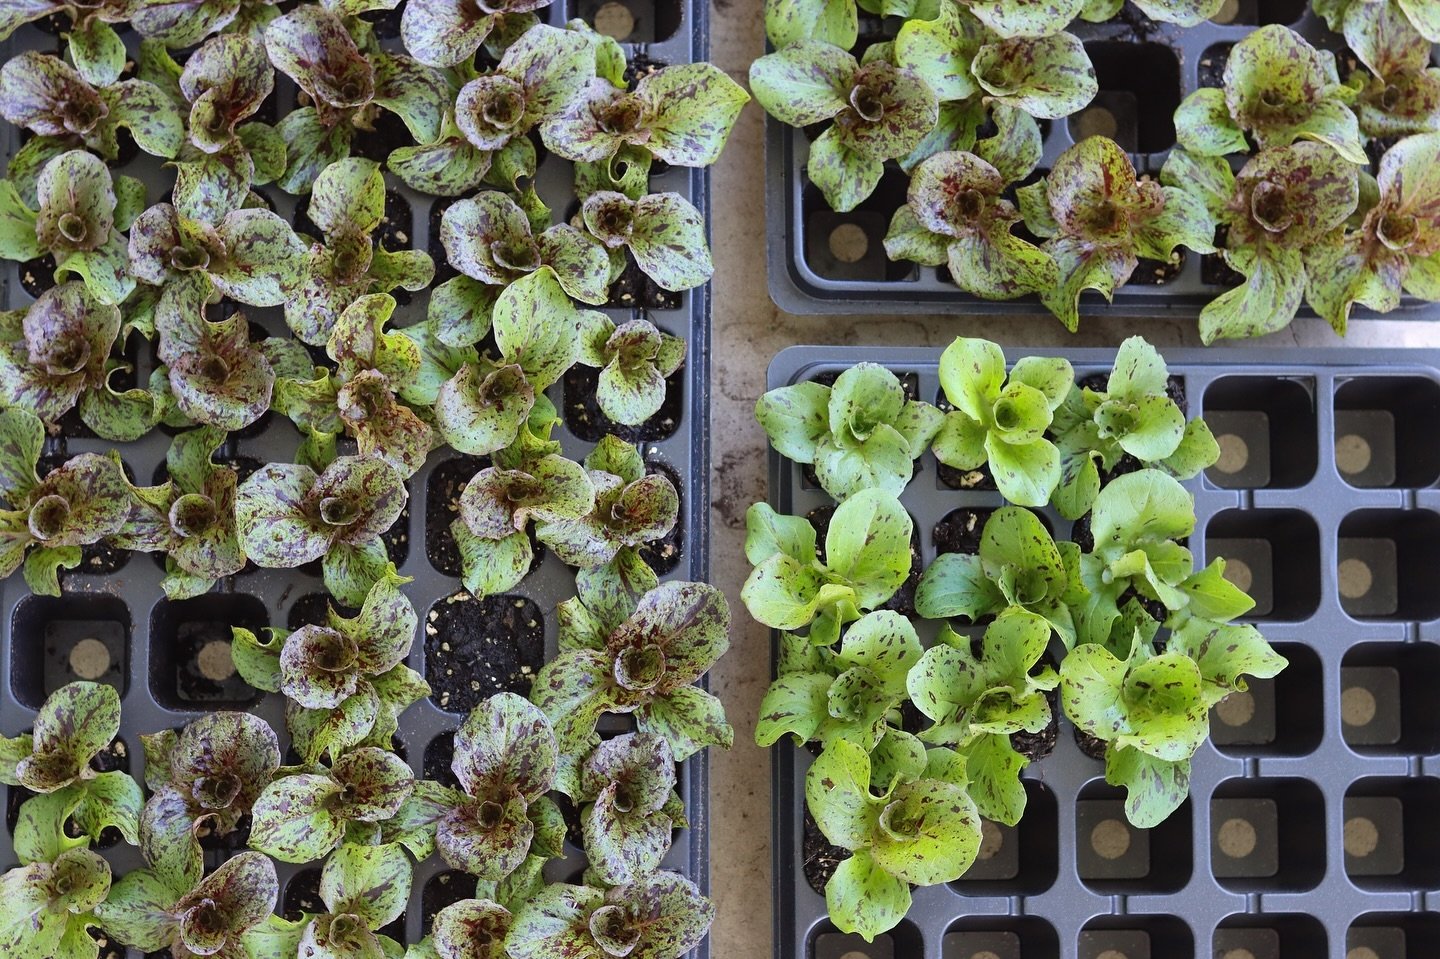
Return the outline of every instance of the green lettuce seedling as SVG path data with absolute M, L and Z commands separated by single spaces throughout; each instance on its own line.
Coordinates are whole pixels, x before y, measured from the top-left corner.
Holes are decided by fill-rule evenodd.
M 363 835 L 367 829 L 394 816 L 413 790 L 415 781 L 408 765 L 399 756 L 377 747 L 361 747 L 340 756 L 329 769 L 316 766 L 282 771 L 255 800 L 249 846 L 285 863 L 304 863 L 318 860 L 338 849 L 343 853 L 347 834 Z
M 580 773 L 581 826 L 587 861 L 595 876 L 607 885 L 622 885 L 640 880 L 654 873 L 670 848 L 673 829 L 686 827 L 683 802 L 676 790 L 676 765 L 667 740 L 661 735 L 634 732 L 600 743 L 583 763 Z
M 590 957 L 629 956 L 638 959 L 680 959 L 702 941 L 714 916 L 714 906 L 691 881 L 675 873 L 661 871 L 626 885 L 608 888 L 559 883 L 545 886 L 516 912 L 503 948 L 508 959 L 553 959 L 560 956 Z
M 403 847 L 396 844 L 371 845 L 346 842 L 328 858 L 321 872 L 319 894 L 326 911 L 318 915 L 304 914 L 294 922 L 272 915 L 246 937 L 250 955 L 298 955 L 321 959 L 374 959 L 404 956 L 403 946 L 378 931 L 404 915 L 413 880 L 411 863 Z
M 18 866 L 0 875 L 0 947 L 12 959 L 95 959 L 99 953 L 99 942 L 89 933 L 100 924 L 93 911 L 107 898 L 111 885 L 110 865 L 97 854 L 83 847 L 60 852 L 52 862 L 33 862 Z
M 1377 3 L 1370 0 L 1313 0 L 1312 7 L 1317 15 L 1324 17 L 1332 30 L 1343 33 L 1352 48 L 1359 51 L 1364 49 L 1364 39 L 1382 22 L 1394 30 L 1398 21 L 1431 43 L 1440 43 L 1440 11 L 1421 0 L 1383 0 Z

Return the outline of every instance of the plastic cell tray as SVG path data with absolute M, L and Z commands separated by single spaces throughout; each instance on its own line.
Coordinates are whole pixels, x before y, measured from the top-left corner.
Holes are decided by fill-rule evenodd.
M 231 625 L 296 627 L 324 617 L 325 592 L 317 564 L 292 570 L 247 569 L 199 598 L 171 603 L 159 587 L 164 574 L 161 554 L 115 554 L 88 548 L 80 568 L 62 575 L 62 598 L 31 596 L 18 572 L 0 582 L 0 734 L 24 732 L 48 693 L 74 679 L 97 679 L 121 690 L 123 723 L 119 738 L 132 775 L 144 776 L 140 734 L 182 726 L 209 711 L 235 709 L 263 716 L 287 745 L 281 696 L 256 693 L 234 674 L 227 648 Z M 670 378 L 665 409 L 645 425 L 621 434 L 636 442 L 650 468 L 668 473 L 680 493 L 681 510 L 675 533 L 649 551 L 663 581 L 708 579 L 708 393 L 710 292 L 707 285 L 650 305 L 613 305 L 605 309 L 616 323 L 641 315 L 688 342 L 686 364 Z M 431 502 L 451 504 L 466 480 L 483 465 L 446 447 L 436 451 L 408 483 L 408 507 L 386 538 L 422 624 L 406 663 L 433 682 L 443 666 L 427 652 L 446 639 L 431 624 L 457 596 L 466 597 L 448 530 L 453 510 L 426 527 Z M 707 7 L 687 0 L 627 0 L 609 5 L 592 0 L 559 0 L 539 15 L 557 27 L 573 17 L 634 23 L 624 46 L 628 57 L 665 65 L 703 60 L 708 48 Z M 574 572 L 542 549 L 540 562 L 513 592 L 482 601 L 488 611 L 513 606 L 514 640 L 534 656 L 533 670 L 556 653 L 556 606 L 574 594 Z M 495 690 L 479 675 L 473 694 L 442 703 L 439 691 L 413 705 L 400 722 L 396 747 L 418 774 L 449 772 L 450 736 L 473 704 Z M 388 176 L 386 244 L 429 250 L 437 266 L 436 283 L 453 276 L 437 234 L 445 199 L 413 193 Z M 681 764 L 679 785 L 691 827 L 678 832 L 663 867 L 683 872 L 708 891 L 707 763 L 703 753 Z M 42 468 L 82 452 L 118 449 L 134 481 L 150 484 L 163 466 L 172 433 L 162 428 L 133 443 L 115 444 L 94 437 L 72 414 L 60 435 L 48 439 Z M 409 944 L 422 939 L 437 908 L 474 895 L 474 883 L 434 857 L 416 866 L 410 907 L 397 926 L 383 930 Z M 243 475 L 267 461 L 292 462 L 300 437 L 287 420 L 274 412 L 231 436 L 216 458 L 234 463 Z M 567 456 L 580 461 L 608 429 L 573 409 L 585 381 L 558 383 L 547 392 L 564 419 L 555 434 Z M 574 207 L 571 164 L 542 152 L 535 186 L 559 219 Z M 708 216 L 710 180 L 705 170 L 662 168 L 651 171 L 651 190 L 679 192 Z M 279 863 L 282 911 L 297 907 L 297 896 L 314 891 L 320 863 L 298 866 Z M 22 264 L 0 263 L 0 301 L 6 309 L 22 309 L 33 300 L 20 281 Z M 4 60 L 27 48 L 56 52 L 59 38 L 32 25 L 22 28 L 0 48 Z M 164 200 L 158 161 L 142 154 L 113 169 L 147 181 L 149 204 Z M 14 864 L 12 837 L 21 791 L 7 788 L 5 821 L 0 828 L 0 869 Z M 395 329 L 424 318 L 428 296 L 396 290 Z M 567 843 L 567 858 L 550 863 L 549 878 L 578 882 L 584 869 L 583 852 Z M 247 317 L 273 335 L 289 335 L 279 309 L 244 308 Z M 121 844 L 102 851 L 120 872 L 143 865 L 138 850 Z M 294 101 L 294 86 L 277 72 L 274 116 L 283 116 Z M 257 189 L 292 223 L 296 200 L 271 186 Z M 0 122 L 0 156 L 9 157 L 21 142 L 21 130 Z M 151 346 L 142 343 L 135 359 L 138 382 L 145 382 L 156 362 Z M 398 11 L 377 29 L 387 47 L 397 45 Z M 627 717 L 606 717 L 602 736 L 632 730 Z M 213 868 L 234 849 L 207 849 L 207 868 Z M 709 954 L 708 939 L 691 954 L 701 959 Z M 392 144 L 382 143 L 371 158 L 382 160 Z M 109 956 L 141 956 L 111 945 Z M 138 41 L 128 27 L 121 34 L 128 44 Z M 507 636 L 472 641 L 511 643 Z
M 1189 543 L 1198 565 L 1224 555 L 1228 573 L 1257 599 L 1251 619 L 1291 664 L 1275 681 L 1260 681 L 1214 708 L 1210 739 L 1194 757 L 1191 796 L 1166 822 L 1148 831 L 1132 829 L 1123 817 L 1123 790 L 1105 784 L 1102 763 L 1081 753 L 1063 716 L 1054 752 L 1025 770 L 1028 810 L 1014 829 L 987 823 L 980 860 L 957 882 L 915 890 L 912 911 L 896 929 L 872 943 L 837 932 L 805 874 L 804 779 L 812 754 L 784 740 L 775 751 L 776 959 L 1429 959 L 1440 954 L 1440 837 L 1432 823 L 1440 802 L 1440 717 L 1433 700 L 1440 674 L 1440 442 L 1432 425 L 1440 414 L 1440 354 L 1426 351 L 1248 351 L 1219 354 L 1191 349 L 1167 352 L 1170 373 L 1184 382 L 1190 416 L 1204 415 L 1223 449 L 1219 463 L 1185 486 L 1195 495 L 1197 525 Z M 837 372 L 863 360 L 882 363 L 929 401 L 944 400 L 938 382 L 939 350 L 794 347 L 779 354 L 768 372 L 771 389 Z M 914 519 L 923 564 L 935 559 L 934 527 L 956 509 L 989 510 L 1003 504 L 998 493 L 948 487 L 928 451 L 901 499 Z M 798 467 L 771 452 L 771 504 L 783 513 L 805 515 L 832 502 Z M 1113 351 L 1067 350 L 1078 377 L 1110 370 Z M 928 644 L 939 629 L 904 607 Z M 1059 539 L 1070 525 L 1051 512 L 1044 517 Z
M 834 213 L 804 173 L 810 144 L 805 133 L 771 119 L 767 119 L 767 243 L 771 296 L 781 308 L 796 314 L 859 313 L 993 313 L 1032 314 L 1045 311 L 1035 296 L 995 302 L 968 294 L 953 283 L 946 268 L 889 261 L 882 245 L 894 211 L 905 203 L 908 177 L 892 160 L 874 193 L 849 213 Z M 1286 23 L 1317 45 L 1336 51 L 1345 70 L 1344 42 L 1310 11 L 1306 0 L 1238 0 L 1231 23 L 1207 22 L 1192 28 L 1152 22 L 1128 6 L 1118 19 L 1100 25 L 1077 21 L 1070 27 L 1086 44 L 1101 89 L 1090 106 L 1066 119 L 1040 121 L 1044 153 L 1032 181 L 1048 170 L 1063 151 L 1090 134 L 1109 135 L 1129 153 L 1138 173 L 1157 177 L 1175 141 L 1173 110 L 1193 91 L 1204 86 L 1220 86 L 1227 50 L 1261 24 Z M 1081 295 L 1081 315 L 1196 317 L 1204 306 L 1227 288 L 1228 269 L 1219 254 L 1201 255 L 1182 248 L 1179 268 L 1144 260 L 1109 305 L 1097 292 Z M 862 16 L 861 36 L 854 52 L 893 33 L 897 22 Z M 1440 307 L 1407 297 L 1387 318 L 1440 318 Z M 1356 307 L 1353 318 L 1375 317 L 1373 312 Z

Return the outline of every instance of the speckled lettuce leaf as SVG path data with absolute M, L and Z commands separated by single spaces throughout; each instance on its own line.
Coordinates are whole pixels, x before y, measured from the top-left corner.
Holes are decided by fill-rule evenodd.
M 418 0 L 407 5 L 401 20 L 401 33 L 406 49 L 421 62 L 438 67 L 449 67 L 472 59 L 495 25 L 496 17 L 488 3 L 485 8 L 453 0 Z
M 586 328 L 582 333 L 581 362 L 601 368 L 596 395 L 603 412 L 614 422 L 632 425 L 643 423 L 658 412 L 666 396 L 666 378 L 675 372 L 685 358 L 685 341 L 659 331 L 647 320 L 631 320 L 618 327 L 604 314 L 591 312 L 586 315 Z
M 674 166 L 697 167 L 709 166 L 717 160 L 741 109 L 750 99 L 748 94 L 718 67 L 708 63 L 672 65 L 646 75 L 637 83 L 634 95 L 645 107 L 640 125 L 645 135 L 642 145 L 657 159 Z M 632 137 L 632 142 L 641 138 L 638 130 Z
M 310 192 L 314 180 L 325 167 L 349 155 L 353 127 L 344 123 L 326 125 L 315 107 L 302 107 L 291 111 L 275 127 L 285 143 L 286 155 L 285 171 L 275 181 L 279 187 L 289 193 L 302 194 Z
M 332 108 L 354 108 L 366 105 L 376 93 L 375 65 L 362 52 L 338 15 L 318 4 L 300 6 L 270 22 L 264 30 L 265 45 L 270 61 L 319 103 Z
M 536 401 L 536 391 L 519 365 L 513 363 L 500 366 L 468 362 L 449 380 L 440 387 L 434 409 L 436 425 L 447 443 L 461 452 L 473 455 L 488 455 L 504 448 L 514 442 Z
M 757 100 L 768 113 L 787 125 L 799 127 L 830 120 L 848 108 L 851 90 L 859 67 L 854 57 L 839 47 L 821 41 L 801 41 L 756 59 L 750 67 L 749 78 L 751 88 Z
M 370 54 L 374 66 L 375 86 L 373 102 L 398 116 L 418 143 L 431 143 L 441 135 L 451 104 L 451 90 L 443 74 L 408 57 L 383 53 Z
M 130 507 L 129 489 L 117 457 L 82 452 L 51 472 L 29 493 L 27 521 L 29 537 L 39 546 L 54 548 L 86 545 L 118 532 L 128 516 Z
M 578 358 L 579 350 L 578 324 L 579 313 L 566 294 L 555 272 L 546 266 L 509 284 L 497 299 L 493 313 L 493 332 L 503 363 L 519 365 L 531 387 L 537 391 L 543 390 L 559 380 Z
M 831 44 L 847 50 L 854 45 L 858 34 L 857 8 L 853 0 L 766 0 L 764 11 L 766 33 L 773 47 L 780 48 L 799 41 L 813 40 Z
M 487 899 L 466 899 L 448 906 L 436 914 L 432 931 L 431 944 L 435 959 L 509 959 L 504 943 L 513 922 L 513 916 L 503 905 Z
M 162 89 L 144 81 L 131 79 L 121 81 L 100 91 L 100 95 L 109 112 L 106 122 L 108 130 L 117 127 L 128 129 L 139 148 L 152 155 L 167 158 L 176 156 L 184 141 L 184 120 Z
M 662 871 L 632 884 L 605 891 L 593 887 L 549 884 L 519 909 L 504 947 L 513 959 L 549 959 L 558 955 L 595 956 L 623 954 L 641 959 L 661 959 L 685 955 L 703 939 L 714 916 L 714 906 L 693 883 L 678 874 Z
M 495 72 L 473 79 L 462 88 L 455 102 L 454 121 L 472 145 L 483 150 L 498 150 L 515 137 L 524 135 L 542 118 L 568 105 L 595 74 L 595 50 L 588 39 L 577 32 L 541 25 L 529 29 L 507 48 Z
M 848 212 L 856 207 L 874 192 L 884 171 L 883 161 L 867 157 L 845 145 L 837 128 L 832 127 L 811 143 L 806 172 L 810 179 L 821 191 L 828 205 L 837 212 Z
M 660 736 L 636 732 L 603 743 L 585 760 L 581 772 L 581 792 L 590 802 L 582 810 L 582 832 L 590 865 L 602 881 L 619 886 L 655 872 L 669 847 L 673 821 L 666 811 L 675 793 L 675 762 L 666 739 Z
M 92 911 L 108 896 L 111 884 L 110 864 L 89 849 L 72 849 L 62 853 L 52 862 L 36 862 L 12 869 L 0 876 L 0 894 L 5 905 L 0 911 L 0 947 L 17 959 L 37 959 L 55 957 L 66 959 L 88 959 L 98 954 L 98 945 L 88 932 L 98 923 Z
M 378 822 L 394 816 L 414 788 L 411 770 L 398 756 L 381 749 L 365 746 L 336 759 L 328 775 L 307 773 L 282 777 L 269 785 L 255 803 L 250 846 L 284 862 L 301 863 L 321 859 L 341 845 L 348 824 Z
M 120 328 L 120 309 L 100 303 L 80 282 L 58 284 L 45 292 L 23 312 L 0 313 L 0 395 L 7 403 L 28 409 L 49 423 L 54 424 L 81 399 L 101 391 L 106 383 L 107 363 Z
M 285 303 L 299 282 L 305 247 L 287 223 L 277 215 L 265 209 L 242 209 L 229 214 L 218 225 L 216 232 L 223 253 L 211 262 L 208 269 L 213 282 L 222 293 L 244 303 L 259 306 L 276 306 Z
M 1127 792 L 1125 806 L 1127 819 L 1138 828 L 1153 828 L 1166 820 L 1189 796 L 1191 762 L 1188 758 L 1174 761 L 1160 760 L 1132 747 L 1112 747 L 1106 751 L 1106 781 L 1111 785 L 1124 787 Z
M 1224 0 L 1136 0 L 1136 4 L 1144 14 L 1154 20 L 1174 23 L 1187 27 L 1192 27 L 1212 18 L 1220 11 L 1224 4 Z
M 275 374 L 267 358 L 249 339 L 248 321 L 239 312 L 212 323 L 204 315 L 208 284 L 202 280 L 197 283 L 176 283 L 166 286 L 155 313 L 159 336 L 158 355 L 168 366 L 169 384 L 179 410 L 195 421 L 227 430 L 239 429 L 259 418 L 269 406 Z
M 322 900 L 333 914 L 356 916 L 370 929 L 379 929 L 394 921 L 403 914 L 412 885 L 412 867 L 403 847 L 395 843 L 372 845 L 346 843 L 331 856 L 322 871 L 320 893 Z
M 979 90 L 971 70 L 971 63 L 985 39 L 984 27 L 960 4 L 946 4 L 941 6 L 938 18 L 906 20 L 896 36 L 894 49 L 897 61 L 917 74 L 928 84 L 942 102 L 966 100 Z
M 441 220 L 441 237 L 450 263 L 465 275 L 486 284 L 502 286 L 549 265 L 567 293 L 588 302 L 604 302 L 609 269 L 608 258 L 599 244 L 567 225 L 552 226 L 537 238 L 523 209 L 510 197 L 498 191 L 486 191 L 448 206 Z
M 369 684 L 332 710 L 309 710 L 286 700 L 286 724 L 291 734 L 294 747 L 306 763 L 317 763 L 327 754 L 333 757 L 341 755 L 364 740 L 375 726 L 380 710 L 378 693 Z
M 35 793 L 53 793 L 77 781 L 92 778 L 89 762 L 119 734 L 120 700 L 115 687 L 91 682 L 74 682 L 61 687 L 49 695 L 36 716 L 32 733 L 7 743 L 20 748 L 7 751 L 16 761 L 7 760 L 0 770 L 0 779 L 11 785 L 20 785 Z
M 254 115 L 274 87 L 274 75 L 263 44 L 257 38 L 238 34 L 222 34 L 208 40 L 188 58 L 178 80 L 179 89 L 189 104 L 189 126 L 191 142 L 207 153 L 214 153 L 233 141 L 241 123 Z
M 42 18 L 55 11 L 58 6 L 51 0 L 18 0 L 0 10 L 0 40 L 7 39 L 16 29 L 25 24 Z
M 1043 38 L 1060 33 L 1085 8 L 1086 0 L 979 0 L 967 4 L 968 10 L 979 20 L 1001 37 Z
M 1013 39 L 985 44 L 975 55 L 972 68 L 977 83 L 998 102 L 1023 110 L 1036 118 L 1057 119 L 1076 113 L 1092 100 L 1098 91 L 1098 82 L 1083 43 L 1071 33 L 1062 33 L 1038 39 Z
M 654 193 L 633 201 L 619 193 L 599 192 L 587 197 L 581 210 L 587 230 L 609 249 L 628 249 L 641 269 L 664 290 L 681 291 L 703 284 L 714 272 L 706 239 L 704 222 L 698 210 L 677 193 Z
M 440 196 L 458 196 L 474 192 L 480 188 L 492 162 L 491 151 L 475 148 L 451 123 L 436 143 L 397 147 L 387 157 L 387 166 L 403 183 L 419 192 Z

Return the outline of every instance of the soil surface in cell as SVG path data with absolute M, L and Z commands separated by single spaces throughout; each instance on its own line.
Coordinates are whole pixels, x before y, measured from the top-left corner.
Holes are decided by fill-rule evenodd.
M 606 435 L 614 435 L 628 442 L 648 442 L 667 438 L 675 432 L 682 416 L 683 384 L 686 369 L 683 365 L 666 379 L 666 393 L 660 409 L 650 418 L 637 425 L 616 424 L 599 407 L 597 392 L 600 370 L 577 363 L 563 377 L 566 426 L 578 437 L 588 442 L 597 442 Z
M 803 870 L 808 883 L 819 895 L 824 895 L 825 887 L 829 880 L 841 863 L 851 855 L 850 851 L 830 843 L 825 837 L 807 809 L 804 816 L 803 831 Z
M 425 626 L 425 670 L 433 701 L 446 711 L 466 713 L 494 693 L 509 691 L 526 697 L 544 658 L 544 622 L 538 607 L 528 599 L 508 594 L 478 600 L 464 592 L 437 603 L 427 615 Z

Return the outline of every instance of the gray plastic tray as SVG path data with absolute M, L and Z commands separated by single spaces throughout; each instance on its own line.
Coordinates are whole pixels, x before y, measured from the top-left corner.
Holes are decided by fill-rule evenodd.
M 767 117 L 767 249 L 771 295 L 777 306 L 796 314 L 865 313 L 1044 313 L 1034 295 L 1007 301 L 990 301 L 961 291 L 944 269 L 888 260 L 882 244 L 894 210 L 904 204 L 908 177 L 892 161 L 874 194 L 850 213 L 834 213 L 804 173 L 809 146 L 805 133 Z M 1174 142 L 1173 111 L 1187 95 L 1202 86 L 1218 86 L 1227 49 L 1259 25 L 1284 22 L 1318 45 L 1339 51 L 1345 45 L 1308 8 L 1307 0 L 1240 0 L 1237 19 L 1228 25 L 1208 22 L 1189 29 L 1149 21 L 1129 6 L 1119 20 L 1096 25 L 1078 21 L 1070 28 L 1087 44 L 1101 87 L 1093 106 L 1106 107 L 1114 121 L 1113 137 L 1130 153 L 1138 173 L 1157 176 Z M 1116 291 L 1112 305 L 1092 291 L 1081 296 L 1081 316 L 1193 317 L 1225 287 L 1213 281 L 1226 270 L 1218 255 L 1204 256 L 1185 250 L 1180 270 L 1165 282 L 1154 282 L 1157 264 L 1142 262 L 1131 281 Z M 1058 156 L 1084 136 L 1075 133 L 1085 110 L 1069 119 L 1042 121 L 1043 152 L 1038 171 L 1047 171 Z M 1389 319 L 1432 319 L 1440 317 L 1440 306 L 1407 297 Z M 887 25 L 869 17 L 855 51 L 881 36 Z M 833 232 L 842 227 L 849 233 L 835 238 L 844 260 L 831 249 Z M 1378 314 L 1356 307 L 1351 318 L 1375 318 Z
M 915 890 L 913 909 L 897 929 L 872 944 L 836 932 L 803 872 L 803 782 L 812 754 L 785 741 L 775 748 L 776 959 L 1407 959 L 1440 957 L 1440 836 L 1432 822 L 1440 803 L 1440 716 L 1433 699 L 1440 677 L 1440 443 L 1433 427 L 1440 412 L 1440 352 L 1397 350 L 1250 350 L 1236 355 L 1183 349 L 1165 352 L 1171 374 L 1184 380 L 1190 416 L 1205 415 L 1225 450 L 1219 465 L 1190 483 L 1199 522 L 1188 542 L 1199 564 L 1219 555 L 1248 565 L 1257 625 L 1291 664 L 1277 680 L 1252 683 L 1250 695 L 1216 707 L 1211 740 L 1195 755 L 1191 798 L 1165 824 L 1147 832 L 1125 826 L 1120 790 L 1105 785 L 1102 763 L 1081 753 L 1063 716 L 1054 753 L 1024 771 L 1030 804 L 1016 829 L 986 827 L 996 851 L 956 883 Z M 867 360 L 916 379 L 920 399 L 940 399 L 937 350 L 797 347 L 782 351 L 769 368 L 769 388 L 799 382 Z M 928 451 L 901 499 L 915 520 L 924 563 L 934 560 L 933 526 L 953 509 L 1000 506 L 998 493 L 948 489 Z M 794 465 L 771 451 L 771 506 L 800 516 L 831 501 Z M 1065 350 L 1079 377 L 1110 369 L 1113 350 Z M 939 623 L 915 619 L 924 641 L 933 638 Z M 1045 518 L 1060 538 L 1070 526 L 1052 513 Z
M 220 684 L 221 700 L 185 701 L 177 692 L 177 630 L 186 622 L 289 626 L 296 605 L 326 594 L 317 568 L 286 570 L 247 569 L 200 598 L 172 604 L 160 590 L 163 569 L 155 554 L 132 554 L 120 569 L 104 575 L 88 574 L 85 565 L 61 576 L 65 595 L 59 599 L 31 596 L 18 572 L 0 583 L 0 734 L 14 735 L 28 728 L 46 693 L 78 677 L 66 666 L 69 647 L 81 638 L 99 638 L 112 648 L 114 666 L 103 679 L 121 688 L 123 716 L 121 734 L 134 776 L 143 776 L 140 734 L 180 726 L 213 709 L 236 709 L 262 715 L 288 745 L 279 695 L 223 695 L 237 683 Z M 708 285 L 680 295 L 677 308 L 643 311 L 658 327 L 688 340 L 687 364 L 670 381 L 671 397 L 679 390 L 678 414 L 661 437 L 637 444 L 648 463 L 669 471 L 682 497 L 676 553 L 662 579 L 705 581 L 708 575 L 709 440 L 707 426 L 710 349 L 710 291 Z M 422 622 L 407 664 L 424 676 L 427 615 L 463 588 L 458 577 L 441 572 L 427 555 L 426 506 L 434 492 L 427 488 L 436 469 L 459 454 L 439 449 L 408 482 L 409 505 L 390 536 L 405 554 L 398 570 L 415 580 L 404 588 Z M 663 64 L 704 60 L 708 47 L 707 6 L 690 0 L 623 0 L 636 19 L 634 37 L 659 40 L 624 44 L 628 57 L 644 56 Z M 663 867 L 683 872 L 708 892 L 708 766 L 704 752 L 682 764 L 680 786 L 691 828 L 678 832 Z M 556 653 L 556 606 L 574 594 L 574 572 L 549 554 L 507 598 L 532 603 L 543 621 L 546 660 Z M 135 443 L 113 444 L 87 436 L 56 437 L 47 442 L 47 457 L 117 448 L 138 483 L 150 483 L 164 462 L 170 435 L 158 429 Z M 291 462 L 300 438 L 288 421 L 274 413 L 231 437 L 219 456 Z M 458 727 L 465 713 L 448 711 L 427 697 L 404 714 L 397 737 L 410 764 L 420 775 L 429 744 Z M 446 201 L 414 193 L 391 179 L 389 188 L 409 203 L 414 219 L 404 227 L 416 249 L 429 249 L 437 263 L 437 281 L 453 274 L 430 228 L 432 208 Z M 709 178 L 706 170 L 675 168 L 651 175 L 651 189 L 682 193 L 709 217 Z M 567 213 L 572 197 L 570 163 L 543 154 L 536 186 L 559 218 Z M 429 929 L 420 904 L 427 886 L 448 870 L 434 857 L 416 867 L 411 904 L 403 920 L 405 942 L 416 943 Z M 3 60 L 23 49 L 55 50 L 57 38 L 29 25 L 0 47 Z M 32 302 L 18 281 L 18 263 L 0 263 L 0 303 L 10 310 Z M 564 0 L 539 13 L 556 26 L 575 16 L 593 18 L 599 2 Z M 577 883 L 585 865 L 581 851 L 567 845 L 567 858 L 552 863 L 547 876 Z M 156 161 L 142 154 L 119 170 L 150 181 L 149 203 L 159 202 Z M 397 308 L 392 328 L 425 318 L 426 294 L 414 294 Z M 567 456 L 580 460 L 594 444 L 574 434 L 567 421 L 555 431 Z M 288 333 L 279 310 L 246 308 L 246 316 L 274 334 Z M 104 851 L 120 871 L 142 865 L 138 851 L 122 844 Z M 20 130 L 0 121 L 0 155 L 7 157 L 20 145 Z M 0 824 L 0 870 L 14 864 L 9 820 Z M 320 867 L 279 864 L 282 902 L 295 875 Z M 278 117 L 293 101 L 293 86 L 277 74 Z M 290 220 L 295 199 L 265 186 L 279 213 Z M 460 877 L 445 902 L 474 895 L 468 877 Z M 138 358 L 138 380 L 146 381 L 155 359 L 145 347 Z M 601 730 L 613 733 L 633 728 L 627 717 L 608 717 Z M 563 381 L 548 392 L 563 418 L 566 400 Z M 640 310 L 606 309 L 617 323 L 641 314 Z M 708 938 L 691 954 L 700 959 L 709 955 Z M 209 867 L 228 853 L 209 851 Z

